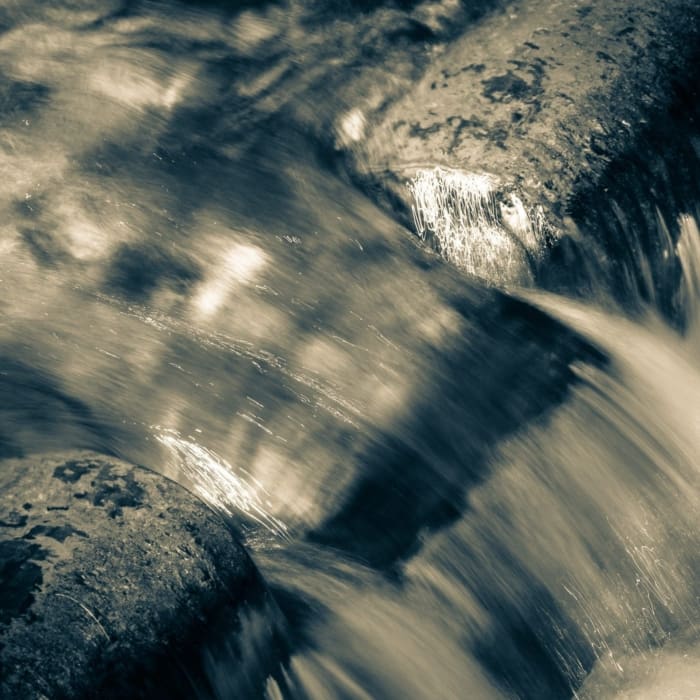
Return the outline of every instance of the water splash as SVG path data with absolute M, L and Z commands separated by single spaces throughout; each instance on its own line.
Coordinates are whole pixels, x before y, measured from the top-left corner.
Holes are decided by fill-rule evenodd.
M 268 493 L 262 484 L 253 478 L 240 474 L 224 459 L 212 451 L 190 439 L 184 439 L 176 431 L 156 426 L 155 438 L 173 453 L 183 476 L 190 482 L 192 491 L 211 507 L 229 516 L 240 515 L 255 522 L 277 537 L 288 538 L 288 528 L 283 522 L 269 513 L 263 500 Z
M 697 219 L 684 213 L 679 218 L 680 236 L 676 248 L 676 252 L 682 269 L 681 296 L 681 304 L 689 326 L 688 330 L 690 334 L 700 332 L 700 231 Z
M 524 282 L 529 278 L 528 256 L 540 254 L 543 225 L 539 211 L 534 218 L 530 216 L 521 200 L 512 193 L 508 202 L 498 203 L 496 197 L 496 181 L 489 175 L 437 167 L 419 170 L 408 186 L 414 201 L 412 212 L 417 233 L 424 240 L 430 239 L 442 255 L 469 273 L 497 284 Z
M 267 581 L 279 588 L 283 588 L 317 612 L 306 631 L 307 644 L 293 654 L 285 677 L 288 693 L 283 692 L 272 682 L 268 685 L 266 699 L 323 700 L 330 698 L 350 698 L 361 700 L 372 698 L 411 698 L 417 700 L 448 700 L 465 697 L 481 700 L 506 700 L 462 644 L 468 629 L 455 630 L 443 615 L 449 615 L 423 588 L 411 585 L 403 588 L 388 581 L 374 571 L 332 549 L 297 543 L 289 547 L 254 552 L 254 556 Z

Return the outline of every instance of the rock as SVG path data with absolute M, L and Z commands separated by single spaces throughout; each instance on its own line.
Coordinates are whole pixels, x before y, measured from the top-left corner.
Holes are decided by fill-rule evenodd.
M 250 687 L 263 683 L 270 669 L 255 669 L 243 650 L 261 642 L 275 649 L 275 629 L 271 617 L 272 603 L 250 558 L 224 521 L 176 484 L 140 467 L 95 454 L 85 452 L 2 461 L 0 465 L 2 496 L 0 519 L 0 698 L 173 698 L 210 697 L 217 683 L 217 660 L 227 651 L 233 679 L 247 674 Z M 239 647 L 232 633 L 251 635 L 250 618 L 262 615 L 267 621 Z
M 692 82 L 700 16 L 697 3 L 681 0 L 661 4 L 648 0 L 631 4 L 622 0 L 607 2 L 554 2 L 531 0 L 513 3 L 474 25 L 431 64 L 419 84 L 366 128 L 367 138 L 351 153 L 351 168 L 359 177 L 382 185 L 392 204 L 403 210 L 408 222 L 413 217 L 418 233 L 467 271 L 493 281 L 522 281 L 545 248 L 565 229 L 568 200 L 578 191 L 597 183 L 609 164 L 632 143 L 655 117 L 661 119 L 671 100 L 676 82 Z M 487 252 L 501 248 L 495 262 Z

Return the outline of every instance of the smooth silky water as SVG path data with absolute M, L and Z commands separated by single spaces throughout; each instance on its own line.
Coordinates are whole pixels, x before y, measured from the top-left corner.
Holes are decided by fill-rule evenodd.
M 339 19 L 301 3 L 234 10 L 174 3 L 8 3 L 2 8 L 0 157 L 4 176 L 0 196 L 0 451 L 4 457 L 73 448 L 94 448 L 149 467 L 181 482 L 236 524 L 288 622 L 289 660 L 259 694 L 266 698 L 700 698 L 700 473 L 700 236 L 691 203 L 658 230 L 677 232 L 668 254 L 678 265 L 674 319 L 662 318 L 654 299 L 609 294 L 594 273 L 563 296 L 539 288 L 509 289 L 446 265 L 346 180 L 335 156 L 353 89 L 336 105 L 330 75 L 347 88 L 360 59 L 350 53 L 368 27 L 342 12 Z M 201 697 L 239 697 L 242 659 L 265 653 L 245 627 L 230 657 L 206 655 L 211 683 Z M 384 10 L 372 18 L 374 48 L 410 54 L 415 37 L 391 34 L 403 12 Z M 373 67 L 386 86 L 402 79 Z M 601 265 L 598 247 L 589 267 Z

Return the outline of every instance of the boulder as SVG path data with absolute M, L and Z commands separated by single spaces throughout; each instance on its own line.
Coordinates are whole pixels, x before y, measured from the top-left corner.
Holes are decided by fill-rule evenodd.
M 0 698 L 172 698 L 213 697 L 221 683 L 221 664 L 230 666 L 230 676 L 244 692 L 261 686 L 271 669 L 257 668 L 249 650 L 265 645 L 271 659 L 276 640 L 273 606 L 254 565 L 225 522 L 178 485 L 143 468 L 97 454 L 84 452 L 5 460 L 0 465 L 0 487 L 3 495 L 0 507 Z
M 567 228 L 567 202 L 581 190 L 595 188 L 611 162 L 632 146 L 652 121 L 664 119 L 679 83 L 692 84 L 700 16 L 697 3 L 679 0 L 660 4 L 652 0 L 595 2 L 552 2 L 548 0 L 513 1 L 502 11 L 490 14 L 469 29 L 430 64 L 420 82 L 385 112 L 366 121 L 375 123 L 361 144 L 356 144 L 349 155 L 353 174 L 382 188 L 392 206 L 402 211 L 407 223 L 453 261 L 471 273 L 495 282 L 525 281 L 550 244 Z

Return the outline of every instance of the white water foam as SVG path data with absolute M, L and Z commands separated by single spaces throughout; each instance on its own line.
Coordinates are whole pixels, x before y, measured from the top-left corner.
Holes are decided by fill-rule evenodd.
M 275 536 L 284 538 L 288 537 L 288 528 L 282 521 L 269 513 L 264 501 L 267 492 L 262 484 L 249 475 L 240 474 L 223 458 L 191 439 L 182 438 L 176 431 L 156 427 L 155 439 L 168 448 L 176 458 L 177 466 L 195 494 L 211 507 L 229 516 L 240 515 L 253 521 Z
M 469 273 L 495 284 L 523 283 L 529 280 L 528 256 L 539 256 L 542 247 L 543 215 L 539 210 L 531 217 L 521 200 L 515 194 L 511 194 L 508 202 L 499 203 L 496 198 L 496 181 L 491 175 L 480 173 L 469 173 L 459 170 L 436 167 L 419 170 L 407 186 L 413 198 L 412 212 L 417 233 L 424 240 L 430 240 L 444 257 Z

